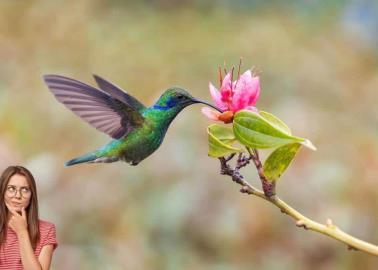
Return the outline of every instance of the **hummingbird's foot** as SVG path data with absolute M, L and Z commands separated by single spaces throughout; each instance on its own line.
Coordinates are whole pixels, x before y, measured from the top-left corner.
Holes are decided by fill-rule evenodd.
M 129 165 L 135 166 L 139 164 L 139 163 L 140 162 L 132 161 L 128 163 L 131 164 Z

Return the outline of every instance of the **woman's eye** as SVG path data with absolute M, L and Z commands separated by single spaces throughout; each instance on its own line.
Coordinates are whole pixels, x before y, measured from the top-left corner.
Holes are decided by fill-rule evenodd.
M 13 191 L 11 192 L 15 191 L 15 187 L 10 186 L 10 187 L 7 188 L 8 191 Z
M 22 192 L 25 193 L 29 193 L 30 191 L 30 189 L 25 187 L 26 188 L 22 188 Z

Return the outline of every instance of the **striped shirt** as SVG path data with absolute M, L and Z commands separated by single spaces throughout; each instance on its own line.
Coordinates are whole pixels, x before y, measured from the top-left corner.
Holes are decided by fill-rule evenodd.
M 21 259 L 20 250 L 16 233 L 9 227 L 7 229 L 7 234 L 5 243 L 0 247 L 0 270 L 23 270 Z M 34 251 L 35 256 L 38 258 L 43 246 L 52 244 L 55 250 L 57 246 L 56 233 L 55 225 L 51 223 L 46 221 L 39 220 L 40 240 L 36 247 Z

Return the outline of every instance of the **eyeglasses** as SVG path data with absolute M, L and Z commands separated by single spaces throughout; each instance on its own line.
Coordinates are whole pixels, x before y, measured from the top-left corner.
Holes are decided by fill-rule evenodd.
M 11 186 L 8 186 L 6 190 L 6 194 L 10 197 L 15 197 L 17 195 L 17 191 L 19 192 L 22 197 L 27 198 L 31 195 L 31 191 L 30 188 L 26 187 L 22 187 L 18 189 L 16 188 L 18 187 L 14 186 L 10 185 Z

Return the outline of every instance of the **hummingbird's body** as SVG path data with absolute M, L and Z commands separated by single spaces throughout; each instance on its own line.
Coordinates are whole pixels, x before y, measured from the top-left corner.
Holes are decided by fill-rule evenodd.
M 95 88 L 78 81 L 64 77 L 55 75 L 46 75 L 44 78 L 51 91 L 59 101 L 84 120 L 99 130 L 111 136 L 113 140 L 97 150 L 93 152 L 68 161 L 66 164 L 68 166 L 80 163 L 91 162 L 114 162 L 120 160 L 126 161 L 132 165 L 136 165 L 141 161 L 153 153 L 161 144 L 164 138 L 169 125 L 179 112 L 187 106 L 196 103 L 203 103 L 215 108 L 215 107 L 205 102 L 195 99 L 185 90 L 177 87 L 173 87 L 166 90 L 154 105 L 148 108 L 133 97 L 114 85 L 95 75 L 95 79 L 101 89 Z
M 173 118 L 168 122 L 164 116 L 166 113 L 157 109 L 149 108 L 142 114 L 146 119 L 144 124 L 140 127 L 134 130 L 128 134 L 127 139 L 113 140 L 98 150 L 94 152 L 98 159 L 97 162 L 111 162 L 121 160 L 128 162 L 132 165 L 136 165 L 145 158 L 152 154 L 161 144 L 164 138 L 169 125 Z

